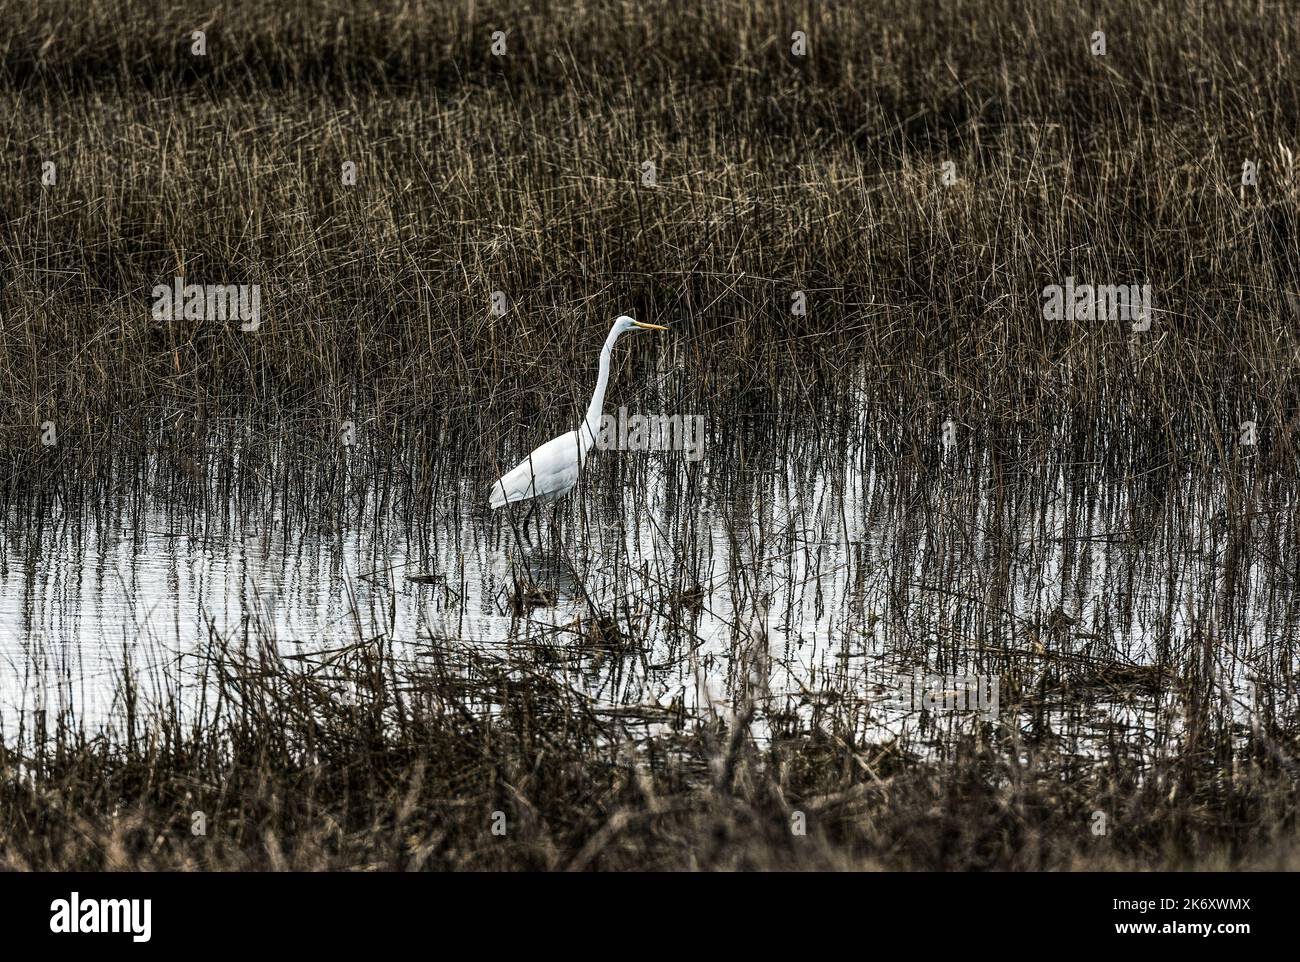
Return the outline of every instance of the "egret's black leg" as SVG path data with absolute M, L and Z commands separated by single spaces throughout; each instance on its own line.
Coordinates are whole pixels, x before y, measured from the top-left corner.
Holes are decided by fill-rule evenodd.
M 535 501 L 530 501 L 529 505 L 522 524 L 523 532 L 525 541 L 531 544 L 531 540 L 528 534 L 528 523 L 534 512 L 535 508 Z

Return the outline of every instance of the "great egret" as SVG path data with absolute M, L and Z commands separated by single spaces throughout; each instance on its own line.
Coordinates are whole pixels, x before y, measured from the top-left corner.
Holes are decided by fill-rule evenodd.
M 493 510 L 518 501 L 533 500 L 537 503 L 551 503 L 567 494 L 577 483 L 581 469 L 600 432 L 603 404 L 609 377 L 612 350 L 617 339 L 625 332 L 643 330 L 668 330 L 665 326 L 641 322 L 625 314 L 615 319 L 600 356 L 598 380 L 584 419 L 579 427 L 541 445 L 517 466 L 495 481 L 490 492 L 489 503 Z

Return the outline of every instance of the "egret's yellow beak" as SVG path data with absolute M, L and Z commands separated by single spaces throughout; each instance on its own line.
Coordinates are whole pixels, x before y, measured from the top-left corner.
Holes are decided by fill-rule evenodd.
M 646 322 L 634 321 L 635 325 L 639 328 L 643 329 L 658 330 L 670 330 L 667 326 L 648 323 Z

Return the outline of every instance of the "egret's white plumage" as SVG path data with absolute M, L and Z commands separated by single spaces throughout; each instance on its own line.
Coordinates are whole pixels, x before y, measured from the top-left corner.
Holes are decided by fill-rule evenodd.
M 609 377 L 612 349 L 618 338 L 625 332 L 639 330 L 666 330 L 663 326 L 639 322 L 624 314 L 616 319 L 602 349 L 597 384 L 585 416 L 578 428 L 542 444 L 518 465 L 495 482 L 490 490 L 489 503 L 493 510 L 515 502 L 535 499 L 540 503 L 552 502 L 568 493 L 577 483 L 582 466 L 586 463 L 600 431 L 604 397 Z

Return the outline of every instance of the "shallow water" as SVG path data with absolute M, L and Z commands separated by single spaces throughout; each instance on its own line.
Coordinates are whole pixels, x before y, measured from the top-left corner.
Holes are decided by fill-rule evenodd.
M 38 524 L 10 519 L 0 539 L 0 719 L 9 733 L 33 710 L 69 712 L 88 727 L 113 718 L 123 666 L 129 664 L 145 699 L 179 691 L 187 704 L 201 699 L 201 655 L 212 636 L 289 661 L 373 639 L 388 639 L 400 658 L 461 646 L 495 655 L 541 650 L 564 683 L 609 709 L 652 722 L 676 712 L 729 712 L 748 693 L 761 701 L 760 732 L 809 722 L 822 709 L 875 739 L 923 728 L 935 739 L 990 716 L 976 711 L 922 712 L 918 700 L 898 699 L 913 675 L 974 676 L 996 682 L 1003 707 L 1031 692 L 1048 714 L 1017 708 L 1020 725 L 1049 723 L 1084 741 L 1116 731 L 1176 730 L 1180 710 L 1179 673 L 1212 637 L 1215 682 L 1247 712 L 1254 700 L 1289 687 L 1297 615 L 1291 491 L 1262 496 L 1236 594 L 1222 600 L 1228 527 L 1222 479 L 1101 478 L 1060 463 L 1007 473 L 986 456 L 899 467 L 849 445 L 834 458 L 771 450 L 739 464 L 733 456 L 687 464 L 678 453 L 611 453 L 611 457 L 644 459 L 620 486 L 603 473 L 522 543 L 508 521 L 479 507 L 437 512 L 413 523 L 391 511 L 334 531 L 286 523 L 281 512 L 197 514 L 151 498 L 85 519 L 53 514 Z M 476 505 L 476 490 L 463 482 L 443 503 Z

